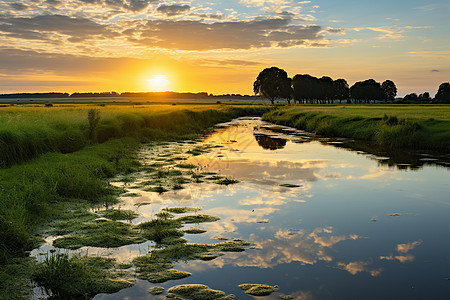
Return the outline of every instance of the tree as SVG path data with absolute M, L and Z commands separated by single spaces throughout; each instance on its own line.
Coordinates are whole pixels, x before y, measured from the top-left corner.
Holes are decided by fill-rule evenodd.
M 292 80 L 291 78 L 287 78 L 287 80 L 283 80 L 282 83 L 280 93 L 280 98 L 285 98 L 287 101 L 289 105 L 290 103 L 290 102 L 293 98 L 293 91 L 292 84 Z
M 386 101 L 394 101 L 395 97 L 397 94 L 397 90 L 396 86 L 393 81 L 389 80 L 387 80 L 382 83 L 381 87 L 383 91 L 385 99 L 384 97 L 385 102 Z
M 372 99 L 375 103 L 375 100 L 384 100 L 384 93 L 380 83 L 375 81 L 374 79 L 370 79 L 360 82 L 356 82 L 350 89 L 350 93 L 352 98 L 361 102 L 365 100 L 368 104 Z
M 260 72 L 254 84 L 254 93 L 270 100 L 272 104 L 274 104 L 274 100 L 281 97 L 286 94 L 283 91 L 287 85 L 287 82 L 290 81 L 285 71 L 276 67 L 270 67 L 272 68 L 267 68 Z
M 413 101 L 414 102 L 418 100 L 419 98 L 417 94 L 415 93 L 410 93 L 412 94 L 405 95 L 405 98 L 404 96 L 403 101 L 407 101 L 409 102 Z
M 442 83 L 439 87 L 437 94 L 435 96 L 435 101 L 441 103 L 450 103 L 450 83 L 448 82 L 444 83 Z
M 334 94 L 334 99 L 339 100 L 341 104 L 343 99 L 344 100 L 348 99 L 350 95 L 349 90 L 349 86 L 346 80 L 344 79 L 338 79 L 333 82 Z

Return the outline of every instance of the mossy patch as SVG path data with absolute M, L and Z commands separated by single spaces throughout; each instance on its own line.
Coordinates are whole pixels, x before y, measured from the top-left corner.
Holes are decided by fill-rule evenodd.
M 277 285 L 273 286 L 262 284 L 251 284 L 247 283 L 245 284 L 240 284 L 238 287 L 245 291 L 247 294 L 255 296 L 266 296 L 278 290 L 279 288 Z
M 148 292 L 153 295 L 158 295 L 163 293 L 165 289 L 164 288 L 159 286 L 157 286 L 149 288 Z
M 198 234 L 205 233 L 206 231 L 206 230 L 198 228 L 192 228 L 184 230 L 185 233 L 192 234 Z
M 209 300 L 218 299 L 218 300 L 235 299 L 234 295 L 229 295 L 227 296 L 224 292 L 210 289 L 207 285 L 193 284 L 188 284 L 186 285 L 181 285 L 175 286 L 169 289 L 168 292 L 187 299 L 198 300 Z
M 220 220 L 220 218 L 219 217 L 201 214 L 197 215 L 194 215 L 184 216 L 177 219 L 177 220 L 182 222 L 185 223 L 195 223 L 210 222 L 214 222 Z
M 55 229 L 53 232 L 66 234 L 67 236 L 57 239 L 52 244 L 56 247 L 70 249 L 77 249 L 83 246 L 90 246 L 108 248 L 118 247 L 126 245 L 135 244 L 145 242 L 145 240 L 139 233 L 134 226 L 122 222 L 114 221 L 102 218 L 89 221 L 84 223 L 82 222 L 76 222 L 76 220 L 70 220 L 66 222 L 59 223 L 60 227 Z
M 197 166 L 192 164 L 186 164 L 180 163 L 182 164 L 177 164 L 176 167 L 184 169 L 193 169 L 197 168 Z
M 130 220 L 134 219 L 140 215 L 135 212 L 130 210 L 110 209 L 108 210 L 98 212 L 99 215 L 106 218 L 117 221 L 118 220 Z
M 161 194 L 168 191 L 169 190 L 162 186 L 154 186 L 156 187 L 152 187 L 145 189 L 145 191 L 154 192 Z
M 163 211 L 167 211 L 171 213 L 180 214 L 190 212 L 195 212 L 199 210 L 198 208 L 184 207 L 172 207 L 170 208 L 163 208 Z
M 235 184 L 239 182 L 239 181 L 233 178 L 228 177 L 221 179 L 215 182 L 218 184 L 222 185 L 226 185 Z
M 131 192 L 128 192 L 123 194 L 119 195 L 122 197 L 141 197 L 142 195 L 138 193 Z
M 184 278 L 188 277 L 192 274 L 191 273 L 179 271 L 174 269 L 169 269 L 171 270 L 165 270 L 157 272 L 147 273 L 144 275 L 142 272 L 139 276 L 139 278 L 147 280 L 152 283 L 162 283 L 171 280 L 175 280 Z
M 280 184 L 281 187 L 294 188 L 301 187 L 301 185 L 298 185 L 286 183 L 287 184 Z

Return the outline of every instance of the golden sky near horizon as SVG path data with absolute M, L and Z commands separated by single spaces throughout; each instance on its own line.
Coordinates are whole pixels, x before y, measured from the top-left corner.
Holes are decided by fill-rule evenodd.
M 381 82 L 389 78 L 396 83 L 400 96 L 413 92 L 420 93 L 427 91 L 434 95 L 440 83 L 450 81 L 450 38 L 448 34 L 450 2 L 442 0 L 431 1 L 403 0 L 393 1 L 317 0 L 305 1 L 285 0 L 175 1 L 153 0 L 54 0 L 12 1 L 0 0 L 0 93 L 59 91 L 63 92 L 140 91 L 174 91 L 207 92 L 216 94 L 233 93 L 252 94 L 252 84 L 259 72 L 267 67 L 275 66 L 285 69 L 291 77 L 298 73 L 346 79 L 350 85 L 357 81 L 373 78 Z

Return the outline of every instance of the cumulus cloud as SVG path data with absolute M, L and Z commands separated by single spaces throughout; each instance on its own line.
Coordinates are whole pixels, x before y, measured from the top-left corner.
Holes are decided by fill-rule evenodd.
M 321 34 L 322 27 L 314 25 L 292 25 L 292 19 L 289 15 L 284 17 L 278 17 L 258 18 L 248 21 L 236 21 L 208 23 L 200 21 L 192 21 L 150 20 L 144 26 L 134 29 L 133 35 L 139 37 L 130 37 L 130 41 L 150 47 L 157 47 L 181 50 L 206 50 L 229 49 L 243 49 L 277 47 L 308 46 L 319 47 L 324 46 L 328 43 Z
M 77 0 L 79 1 L 83 4 L 91 5 L 95 5 L 112 8 L 120 9 L 124 9 L 136 12 L 141 11 L 146 8 L 152 3 L 159 2 L 159 0 Z
M 162 5 L 157 8 L 157 10 L 158 12 L 170 17 L 172 16 L 176 16 L 187 12 L 192 8 L 188 5 Z
M 10 3 L 9 6 L 18 11 L 23 11 L 27 9 L 28 7 L 29 6 L 22 4 L 24 3 L 15 2 L 17 3 Z
M 101 36 L 111 38 L 117 35 L 104 26 L 85 18 L 74 18 L 62 15 L 42 15 L 40 16 L 32 17 L 30 18 L 0 17 L 0 32 L 9 37 L 14 37 L 23 39 L 40 40 L 51 40 L 51 34 L 57 33 L 65 35 L 69 37 L 69 41 L 74 42 L 79 42 L 91 37 L 97 37 Z

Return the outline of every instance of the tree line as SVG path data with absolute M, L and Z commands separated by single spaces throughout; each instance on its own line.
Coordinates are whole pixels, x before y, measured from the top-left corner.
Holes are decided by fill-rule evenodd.
M 340 79 L 334 80 L 327 76 L 319 78 L 306 74 L 297 74 L 293 78 L 289 78 L 285 70 L 275 67 L 267 68 L 260 72 L 253 85 L 254 93 L 259 96 L 270 100 L 274 104 L 275 99 L 286 99 L 289 105 L 292 101 L 303 104 L 330 104 L 336 101 L 350 103 L 368 103 L 380 101 L 394 101 L 397 92 L 397 88 L 394 82 L 390 80 L 385 80 L 382 84 L 373 79 L 369 79 L 355 83 L 351 88 L 345 79 Z M 436 102 L 445 103 L 450 103 L 450 87 L 449 83 L 442 83 L 435 98 Z M 429 98 L 429 93 L 420 94 L 421 99 Z M 406 100 L 412 100 L 406 97 Z

